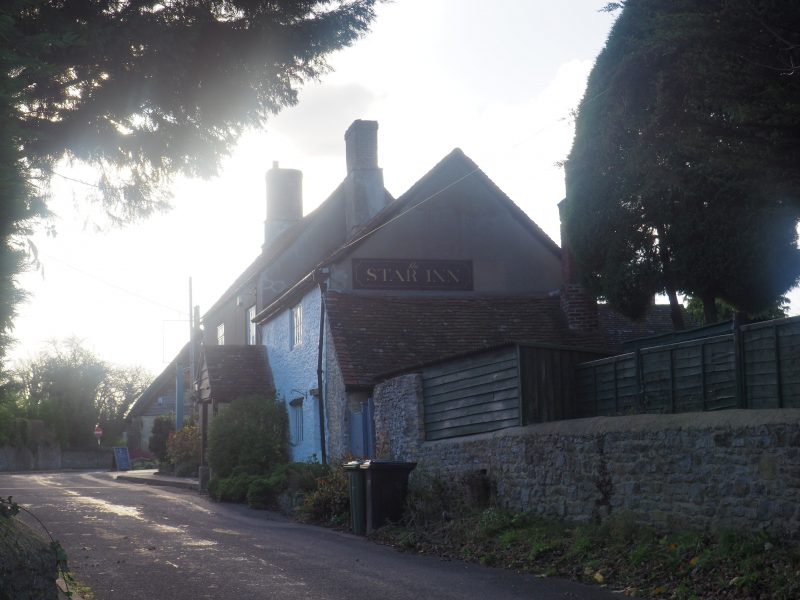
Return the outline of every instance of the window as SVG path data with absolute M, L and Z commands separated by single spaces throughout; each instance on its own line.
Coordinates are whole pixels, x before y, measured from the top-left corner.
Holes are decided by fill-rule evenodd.
M 256 306 L 254 305 L 247 310 L 246 315 L 246 325 L 247 339 L 246 343 L 249 345 L 256 345 L 256 325 L 253 321 L 256 315 Z
M 290 430 L 290 440 L 292 445 L 299 445 L 303 439 L 303 398 L 294 398 L 289 404 Z
M 217 344 L 220 345 L 224 345 L 224 333 L 225 335 L 224 327 L 224 323 L 223 323 L 217 326 Z
M 292 308 L 290 320 L 290 332 L 291 348 L 294 348 L 302 344 L 302 306 L 299 304 Z

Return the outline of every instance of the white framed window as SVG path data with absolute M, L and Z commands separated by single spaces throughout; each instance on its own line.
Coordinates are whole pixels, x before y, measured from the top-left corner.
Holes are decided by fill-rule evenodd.
M 299 445 L 303 439 L 303 398 L 294 398 L 289 404 L 290 436 L 291 445 Z
M 300 303 L 291 309 L 290 322 L 290 331 L 291 349 L 301 345 L 302 341 L 302 307 Z
M 225 332 L 224 323 L 222 323 L 217 326 L 217 344 L 220 345 L 224 345 L 225 336 Z
M 256 306 L 254 305 L 247 310 L 246 315 L 246 326 L 247 338 L 246 343 L 249 345 L 256 345 L 256 325 L 253 321 L 256 315 Z

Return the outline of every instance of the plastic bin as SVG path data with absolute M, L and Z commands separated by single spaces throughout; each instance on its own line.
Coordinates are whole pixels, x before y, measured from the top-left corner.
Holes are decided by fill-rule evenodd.
M 369 460 L 360 465 L 360 469 L 365 475 L 366 501 L 366 532 L 368 533 L 382 526 L 391 521 L 395 522 L 401 519 L 403 514 L 407 492 L 409 474 L 415 468 L 417 463 L 379 460 Z
M 348 481 L 351 519 L 351 527 L 354 534 L 363 535 L 366 533 L 366 503 L 365 480 L 365 471 L 360 468 L 362 463 L 358 461 L 352 461 L 343 465 L 344 470 L 348 473 Z

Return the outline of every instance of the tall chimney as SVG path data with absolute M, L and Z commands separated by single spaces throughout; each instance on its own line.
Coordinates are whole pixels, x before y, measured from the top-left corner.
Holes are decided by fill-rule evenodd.
M 560 302 L 561 308 L 567 320 L 569 328 L 576 331 L 591 331 L 599 329 L 599 314 L 596 299 L 589 295 L 579 280 L 566 231 L 564 225 L 564 205 L 568 201 L 564 199 L 558 205 L 561 223 L 561 248 L 562 286 L 560 292 Z
M 265 237 L 262 249 L 266 248 L 279 237 L 281 233 L 302 219 L 302 172 L 295 169 L 284 169 L 279 167 L 278 162 L 274 160 L 272 168 L 266 174 L 267 204 L 267 217 L 265 221 Z
M 377 146 L 378 121 L 355 120 L 345 132 L 347 177 L 345 181 L 346 207 L 346 222 L 348 237 L 350 236 L 385 207 L 389 200 L 384 188 L 382 169 L 378 168 Z

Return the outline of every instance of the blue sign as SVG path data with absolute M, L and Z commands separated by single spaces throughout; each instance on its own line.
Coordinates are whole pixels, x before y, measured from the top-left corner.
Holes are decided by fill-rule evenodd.
M 131 470 L 131 461 L 129 456 L 128 447 L 113 447 L 115 467 L 117 471 L 126 471 Z

